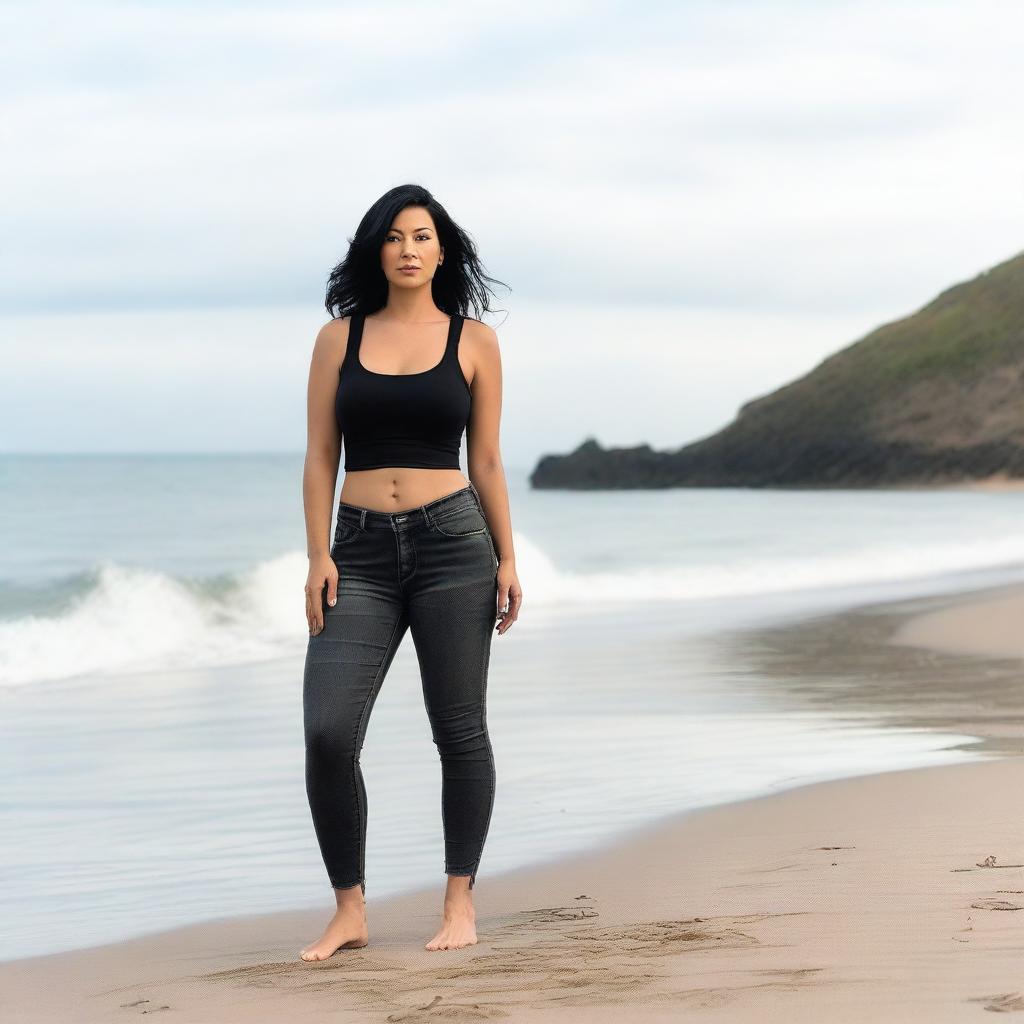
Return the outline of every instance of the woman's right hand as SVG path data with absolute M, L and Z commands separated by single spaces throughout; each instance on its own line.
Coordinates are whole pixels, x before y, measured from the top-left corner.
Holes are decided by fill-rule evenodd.
M 311 559 L 305 590 L 306 600 L 306 613 L 310 636 L 318 635 L 324 627 L 323 614 L 323 594 L 325 584 L 327 588 L 327 603 L 333 608 L 337 599 L 338 568 L 330 554 L 325 554 Z

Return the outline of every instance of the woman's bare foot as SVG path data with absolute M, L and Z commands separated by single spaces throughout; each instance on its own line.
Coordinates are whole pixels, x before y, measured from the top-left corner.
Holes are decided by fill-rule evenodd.
M 301 959 L 308 961 L 317 961 L 326 959 L 339 949 L 348 948 L 358 948 L 368 944 L 368 932 L 365 911 L 365 901 L 361 886 L 357 885 L 346 889 L 334 889 L 338 909 L 319 940 L 301 950 Z
M 444 901 L 442 924 L 435 936 L 424 947 L 429 950 L 454 949 L 478 943 L 475 927 L 475 911 L 472 900 L 472 892 L 469 888 L 469 876 L 449 876 Z

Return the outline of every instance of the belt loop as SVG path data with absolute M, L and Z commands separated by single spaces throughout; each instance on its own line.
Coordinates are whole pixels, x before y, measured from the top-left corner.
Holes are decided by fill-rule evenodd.
M 366 514 L 366 509 L 364 508 L 360 510 L 360 530 L 365 530 Z
M 482 505 L 480 497 L 476 487 L 470 479 L 469 486 L 475 496 L 477 504 L 482 510 Z
M 420 506 L 420 510 L 423 516 L 424 520 L 427 525 L 432 525 L 432 521 L 428 510 L 426 504 Z

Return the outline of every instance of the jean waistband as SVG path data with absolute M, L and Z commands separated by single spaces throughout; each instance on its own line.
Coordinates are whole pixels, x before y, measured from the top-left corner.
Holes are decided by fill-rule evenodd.
M 393 513 L 369 509 L 343 502 L 338 503 L 338 520 L 350 523 L 362 529 L 378 528 L 397 529 L 423 523 L 429 523 L 432 517 L 438 517 L 468 507 L 476 507 L 482 512 L 479 495 L 471 481 L 467 486 L 420 506 Z

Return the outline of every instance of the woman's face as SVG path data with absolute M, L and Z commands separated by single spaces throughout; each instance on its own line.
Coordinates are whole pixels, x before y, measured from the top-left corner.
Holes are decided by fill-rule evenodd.
M 402 210 L 394 220 L 382 246 L 381 253 L 382 268 L 389 282 L 397 287 L 416 287 L 429 282 L 436 272 L 442 253 L 432 218 L 425 208 L 412 206 Z M 416 270 L 402 270 L 406 266 L 416 267 Z

